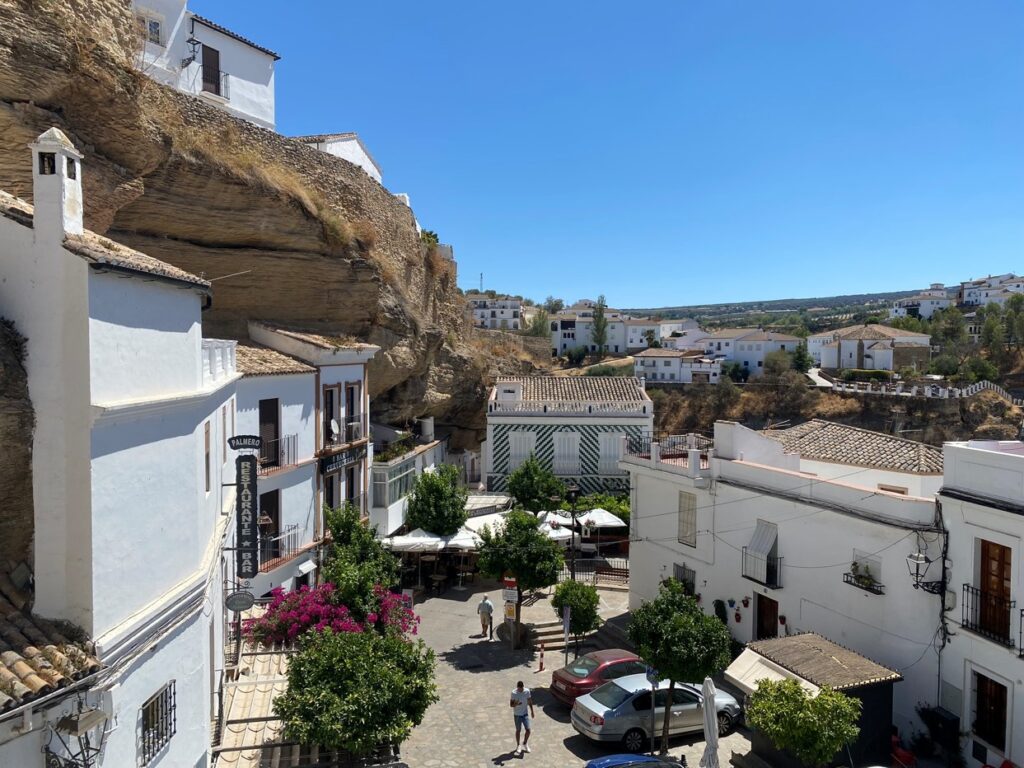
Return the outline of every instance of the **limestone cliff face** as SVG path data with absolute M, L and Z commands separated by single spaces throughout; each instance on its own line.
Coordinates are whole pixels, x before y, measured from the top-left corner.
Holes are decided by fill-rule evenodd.
M 87 227 L 214 281 L 214 303 L 203 319 L 207 336 L 244 337 L 248 319 L 265 319 L 350 335 L 383 347 L 370 369 L 374 409 L 380 417 L 399 422 L 428 414 L 467 431 L 483 428 L 485 382 L 498 371 L 516 372 L 530 365 L 513 356 L 495 357 L 470 342 L 453 264 L 420 244 L 410 209 L 354 165 L 229 116 L 214 107 L 159 86 L 134 69 L 134 22 L 128 0 L 0 0 L 0 188 L 31 200 L 31 172 L 26 144 L 52 124 L 62 128 L 86 155 L 83 175 Z
M 31 562 L 31 550 L 33 523 L 31 452 L 34 417 L 28 394 L 27 378 L 23 363 L 24 341 L 10 323 L 0 320 L 0 449 L 2 456 L 0 463 L 0 536 L 0 574 L 7 572 L 23 561 Z

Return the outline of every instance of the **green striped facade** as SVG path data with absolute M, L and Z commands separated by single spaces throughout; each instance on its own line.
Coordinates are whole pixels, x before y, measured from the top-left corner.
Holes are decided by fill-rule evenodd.
M 562 480 L 572 479 L 584 493 L 603 491 L 629 491 L 629 473 L 611 475 L 599 474 L 600 454 L 600 434 L 615 434 L 640 437 L 649 433 L 647 425 L 634 424 L 592 425 L 554 424 L 494 424 L 491 431 L 491 464 L 487 478 L 487 490 L 494 492 L 506 491 L 510 459 L 510 433 L 521 432 L 536 434 L 534 456 L 547 469 L 554 470 L 554 433 L 571 431 L 579 434 L 580 456 L 580 474 L 571 478 L 562 476 Z

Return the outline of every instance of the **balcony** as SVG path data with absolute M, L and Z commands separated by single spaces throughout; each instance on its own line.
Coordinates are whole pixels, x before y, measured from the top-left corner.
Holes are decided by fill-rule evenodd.
M 694 472 L 709 469 L 710 454 L 713 449 L 713 440 L 698 434 L 686 434 L 688 435 L 638 436 L 627 436 L 622 458 L 630 457 L 665 464 L 684 469 L 690 469 L 690 457 L 692 452 L 695 458 Z
M 870 593 L 880 595 L 885 594 L 885 587 L 872 578 L 869 574 L 847 572 L 842 575 L 844 583 L 849 584 Z
M 771 589 L 782 589 L 781 576 L 783 558 L 751 552 L 748 547 L 743 547 L 742 554 L 742 576 L 748 579 Z
M 1015 601 L 1009 600 L 993 593 L 987 592 L 967 584 L 963 584 L 962 613 L 961 627 L 1009 648 L 1014 648 L 1015 643 L 1011 635 L 1011 614 L 1015 606 Z
M 292 434 L 268 442 L 262 445 L 260 449 L 258 474 L 262 476 L 267 475 L 282 468 L 293 466 L 297 463 L 297 434 Z
M 215 339 L 203 339 L 201 344 L 202 356 L 202 387 L 209 388 L 218 385 L 236 374 L 236 341 Z
M 552 401 L 526 400 L 491 400 L 488 404 L 488 413 L 492 415 L 543 415 L 612 416 L 645 416 L 653 412 L 651 403 L 642 401 Z
M 364 438 L 363 419 L 361 416 L 346 421 L 341 425 L 340 431 L 334 432 L 329 426 L 326 432 L 325 447 L 332 448 L 355 442 Z
M 260 573 L 266 573 L 272 571 L 305 550 L 311 544 L 301 545 L 300 538 L 302 532 L 297 523 L 288 526 L 281 532 L 269 538 L 260 537 Z

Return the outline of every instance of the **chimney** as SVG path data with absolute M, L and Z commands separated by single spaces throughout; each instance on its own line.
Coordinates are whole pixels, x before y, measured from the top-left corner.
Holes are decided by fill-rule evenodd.
M 65 134 L 55 127 L 51 127 L 37 138 L 30 146 L 33 153 L 34 236 L 36 240 L 47 239 L 61 243 L 68 234 L 81 234 L 83 230 L 83 207 L 81 177 L 81 164 L 82 154 L 78 152 Z

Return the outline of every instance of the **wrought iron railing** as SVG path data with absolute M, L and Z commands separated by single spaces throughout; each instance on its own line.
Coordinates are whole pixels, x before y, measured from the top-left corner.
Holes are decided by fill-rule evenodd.
M 1019 654 L 1024 659 L 1024 609 L 1021 609 L 1019 616 L 1018 644 Z
M 685 564 L 673 564 L 673 577 L 682 584 L 687 594 L 692 596 L 695 594 L 696 576 L 695 570 L 689 567 Z
M 1000 595 L 982 590 L 969 584 L 963 584 L 962 611 L 962 627 L 1007 647 L 1014 647 L 1015 643 L 1011 633 L 1011 614 L 1015 606 L 1015 601 L 1009 600 Z
M 268 538 L 261 538 L 260 545 L 260 572 L 267 572 L 279 566 L 284 561 L 294 556 L 303 545 L 300 541 L 300 530 L 298 524 L 293 524 L 288 526 L 280 533 Z
M 742 576 L 771 589 L 778 589 L 782 587 L 781 575 L 783 558 L 748 551 L 748 547 L 743 547 L 742 554 Z
M 345 421 L 338 433 L 333 433 L 331 429 L 327 428 L 326 446 L 331 447 L 354 442 L 362 439 L 364 435 L 362 416 Z
M 849 584 L 871 593 L 881 595 L 885 593 L 885 589 L 884 585 L 879 583 L 869 575 L 859 573 L 847 572 L 843 574 L 843 582 Z
M 279 468 L 295 465 L 297 461 L 297 434 L 291 434 L 262 444 L 260 449 L 258 474 L 265 475 Z

